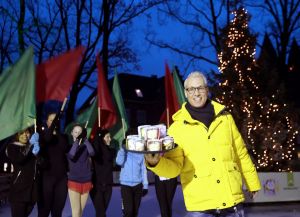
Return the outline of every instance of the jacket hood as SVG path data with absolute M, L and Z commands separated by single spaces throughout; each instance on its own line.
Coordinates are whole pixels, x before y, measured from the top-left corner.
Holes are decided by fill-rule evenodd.
M 189 123 L 194 123 L 199 121 L 193 119 L 189 113 L 186 108 L 186 103 L 187 102 L 183 103 L 181 109 L 176 112 L 172 117 L 173 121 L 185 121 Z M 211 100 L 211 102 L 214 108 L 215 114 L 216 117 L 218 115 L 226 109 L 225 106 L 215 101 Z

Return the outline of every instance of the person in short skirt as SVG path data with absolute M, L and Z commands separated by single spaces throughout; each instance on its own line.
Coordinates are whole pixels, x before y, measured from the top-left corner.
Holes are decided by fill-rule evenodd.
M 71 133 L 72 138 L 73 142 L 72 146 L 68 154 L 69 171 L 68 176 L 68 189 L 72 213 L 72 217 L 81 217 L 88 198 L 89 192 L 93 186 L 91 181 L 92 177 L 92 166 L 90 157 L 94 155 L 94 150 L 92 146 L 86 137 L 86 130 L 80 125 L 78 124 L 73 126 Z

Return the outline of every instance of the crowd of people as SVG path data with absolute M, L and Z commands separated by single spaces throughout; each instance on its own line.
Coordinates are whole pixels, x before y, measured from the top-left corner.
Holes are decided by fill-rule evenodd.
M 61 133 L 59 127 L 59 116 L 55 113 L 49 113 L 44 125 L 38 126 L 35 133 L 32 127 L 17 133 L 6 147 L 6 153 L 13 165 L 14 169 L 11 184 L 9 198 L 11 206 L 11 213 L 12 217 L 28 217 L 37 202 L 38 217 L 47 217 L 51 215 L 53 217 L 61 217 L 67 196 L 69 196 L 71 207 L 72 217 L 81 217 L 89 195 L 94 203 L 97 217 L 106 216 L 106 211 L 111 197 L 113 181 L 113 168 L 115 153 L 113 149 L 109 148 L 111 139 L 109 131 L 104 129 L 98 130 L 97 134 L 92 145 L 87 137 L 85 128 L 79 124 L 74 124 L 70 133 L 66 134 Z
M 89 195 L 94 205 L 96 217 L 105 217 L 107 209 L 109 205 L 112 193 L 113 181 L 113 168 L 116 161 L 121 167 L 120 178 L 121 188 L 122 204 L 120 204 L 124 216 L 133 217 L 137 216 L 141 197 L 145 195 L 148 188 L 148 178 L 143 155 L 136 154 L 134 157 L 122 149 L 116 155 L 116 150 L 110 147 L 111 143 L 111 137 L 110 132 L 106 129 L 98 129 L 92 143 L 87 137 L 86 129 L 81 124 L 73 124 L 70 134 L 63 134 L 60 130 L 59 115 L 55 113 L 49 113 L 44 124 L 38 126 L 36 131 L 31 127 L 20 132 L 15 135 L 7 146 L 6 153 L 14 168 L 11 184 L 9 199 L 11 206 L 11 213 L 12 217 L 28 217 L 37 203 L 38 217 L 47 217 L 51 215 L 53 217 L 61 217 L 66 200 L 68 195 L 70 201 L 72 217 L 81 217 Z M 139 171 L 134 170 L 139 168 Z
M 162 217 L 172 217 L 172 203 L 177 184 L 177 177 L 180 176 L 186 208 L 190 217 L 244 217 L 243 203 L 244 199 L 242 188 L 243 181 L 253 197 L 260 188 L 260 182 L 254 165 L 248 153 L 244 142 L 235 124 L 232 116 L 224 106 L 208 98 L 209 94 L 206 77 L 201 72 L 192 72 L 186 79 L 184 83 L 184 90 L 187 101 L 182 106 L 173 116 L 173 123 L 168 130 L 168 135 L 173 137 L 177 147 L 163 154 L 144 154 L 128 152 L 122 145 L 117 153 L 114 149 L 110 148 L 111 140 L 110 132 L 106 129 L 98 129 L 92 143 L 87 137 L 86 129 L 81 124 L 74 124 L 69 134 L 62 134 L 59 128 L 59 114 L 53 113 L 48 114 L 45 123 L 35 129 L 29 128 L 17 133 L 6 147 L 6 154 L 14 166 L 9 197 L 12 217 L 28 217 L 37 202 L 38 217 L 61 217 L 67 196 L 69 196 L 72 213 L 72 217 L 81 217 L 89 195 L 94 205 L 97 217 L 105 217 L 112 193 L 113 181 L 113 166 L 115 161 L 121 167 L 120 180 L 123 217 L 137 217 L 141 199 L 148 191 L 147 169 L 155 173 L 155 181 L 156 193 Z

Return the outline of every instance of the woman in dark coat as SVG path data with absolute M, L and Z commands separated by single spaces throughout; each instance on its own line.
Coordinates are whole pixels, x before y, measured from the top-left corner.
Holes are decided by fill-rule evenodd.
M 13 164 L 14 170 L 11 181 L 10 191 L 9 195 L 9 199 L 11 207 L 11 213 L 12 217 L 25 217 L 29 216 L 37 200 L 37 155 L 39 151 L 39 145 L 38 141 L 39 135 L 36 133 L 31 136 L 29 129 L 26 129 L 16 134 L 14 140 L 7 146 L 6 150 L 6 154 Z
M 96 212 L 96 217 L 106 217 L 106 211 L 108 207 L 111 197 L 112 193 L 113 179 L 113 164 L 115 157 L 115 153 L 114 149 L 110 148 L 111 137 L 109 131 L 105 129 L 101 129 L 103 130 L 99 130 L 95 137 L 94 143 L 95 155 L 93 159 L 94 170 L 92 182 L 93 182 L 93 188 L 90 193 L 91 198 L 93 202 Z
M 68 167 L 66 155 L 69 149 L 68 143 L 67 139 L 65 135 L 60 133 L 59 128 L 59 116 L 61 115 L 52 112 L 48 114 L 46 124 L 41 127 L 40 131 L 40 137 L 41 149 L 40 154 L 43 159 L 43 164 L 41 169 L 40 186 L 39 190 L 40 196 L 38 202 L 38 217 L 47 217 L 51 214 L 52 217 L 61 217 L 67 196 L 68 191 L 67 184 L 67 169 Z

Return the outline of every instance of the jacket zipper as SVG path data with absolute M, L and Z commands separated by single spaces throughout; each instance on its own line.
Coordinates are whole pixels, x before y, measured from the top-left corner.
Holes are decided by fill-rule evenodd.
M 34 172 L 34 178 L 33 176 L 34 180 L 36 179 L 37 167 L 37 163 L 38 159 L 35 159 L 35 163 Z
M 13 184 L 15 184 L 19 177 L 21 173 L 21 170 L 20 170 L 17 175 L 17 176 L 14 181 Z
M 219 116 L 224 115 L 225 111 L 226 113 L 226 108 L 223 109 L 216 115 L 212 121 L 212 122 L 216 120 Z M 209 135 L 210 136 L 216 129 L 223 121 L 221 120 L 214 128 Z
M 210 133 L 209 136 L 212 135 L 212 134 L 216 129 L 223 121 L 221 120 L 214 128 Z

